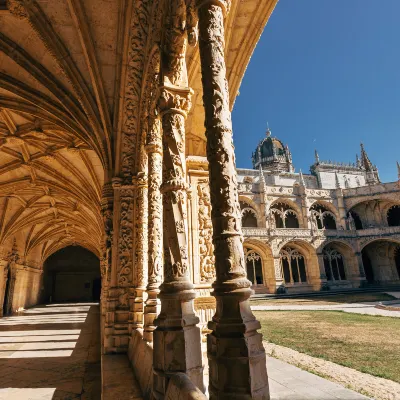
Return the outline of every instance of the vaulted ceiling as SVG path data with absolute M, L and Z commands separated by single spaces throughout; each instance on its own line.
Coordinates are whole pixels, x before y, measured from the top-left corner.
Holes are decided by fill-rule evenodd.
M 27 258 L 31 257 L 39 263 L 56 250 L 70 244 L 79 244 L 99 254 L 103 227 L 100 214 L 101 189 L 105 179 L 111 179 L 115 174 L 114 169 L 119 160 L 118 141 L 121 134 L 122 108 L 129 74 L 128 57 L 133 16 L 142 0 L 0 0 L 0 251 L 17 238 L 20 255 Z M 233 0 L 226 24 L 226 54 L 232 106 L 251 55 L 277 0 Z M 204 116 L 202 101 L 201 76 L 198 47 L 189 50 L 187 57 L 190 86 L 195 90 L 192 110 L 187 122 L 187 155 L 205 155 Z M 139 23 L 144 23 L 139 14 Z

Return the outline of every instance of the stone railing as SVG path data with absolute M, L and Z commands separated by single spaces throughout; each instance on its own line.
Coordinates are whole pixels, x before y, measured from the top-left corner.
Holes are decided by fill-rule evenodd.
M 331 237 L 344 238 L 355 238 L 369 236 L 382 236 L 382 237 L 400 234 L 400 226 L 394 227 L 383 227 L 371 228 L 360 230 L 329 230 L 323 229 L 315 230 L 300 228 L 273 229 L 261 228 L 243 228 L 243 233 L 245 237 L 280 237 L 284 238 L 291 237 L 295 238 L 320 237 L 326 237 L 333 238 Z
M 397 182 L 388 182 L 390 183 L 385 183 L 373 185 L 369 185 L 356 188 L 347 189 L 343 189 L 343 193 L 345 198 L 357 196 L 361 196 L 379 194 L 383 192 L 387 193 L 388 192 L 399 191 L 399 186 Z

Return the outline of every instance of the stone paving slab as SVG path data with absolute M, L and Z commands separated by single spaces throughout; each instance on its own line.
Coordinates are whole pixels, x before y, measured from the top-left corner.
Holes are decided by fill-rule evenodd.
M 369 398 L 346 388 L 340 385 L 320 377 L 277 359 L 271 357 L 267 357 L 267 367 L 269 378 L 271 400 L 339 400 L 367 400 Z

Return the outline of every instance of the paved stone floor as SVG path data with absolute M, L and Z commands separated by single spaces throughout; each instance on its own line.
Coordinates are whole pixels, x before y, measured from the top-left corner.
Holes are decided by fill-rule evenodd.
M 19 315 L 0 319 L 0 400 L 66 400 L 79 399 L 86 400 L 90 399 L 97 400 L 101 399 L 100 338 L 99 306 L 95 304 L 66 304 L 41 306 L 27 310 Z
M 0 319 L 0 400 L 101 400 L 101 390 L 99 310 L 98 304 L 56 304 L 37 307 L 24 311 L 19 315 Z M 343 387 L 281 361 L 268 357 L 267 362 L 272 400 L 330 399 L 359 400 L 367 398 Z M 109 356 L 104 364 L 103 369 L 106 379 L 104 399 L 109 400 L 141 399 L 140 391 L 125 356 Z M 133 382 L 128 387 L 126 382 Z
M 347 389 L 342 386 L 322 378 L 279 360 L 267 356 L 267 365 L 271 397 L 271 400 L 336 400 L 340 399 L 345 400 L 358 400 L 367 399 L 369 398 Z

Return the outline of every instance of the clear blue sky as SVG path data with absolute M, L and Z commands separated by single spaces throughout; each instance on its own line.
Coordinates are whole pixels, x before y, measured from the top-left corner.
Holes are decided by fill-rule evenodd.
M 254 52 L 240 89 L 233 112 L 234 141 L 238 167 L 251 168 L 251 154 L 260 139 L 265 135 L 267 120 L 273 134 L 289 145 L 296 170 L 308 171 L 314 159 L 314 147 L 318 150 L 321 159 L 353 163 L 361 141 L 363 141 L 370 158 L 378 167 L 382 181 L 393 181 L 397 179 L 396 160 L 400 160 L 400 0 L 280 0 L 275 9 Z

